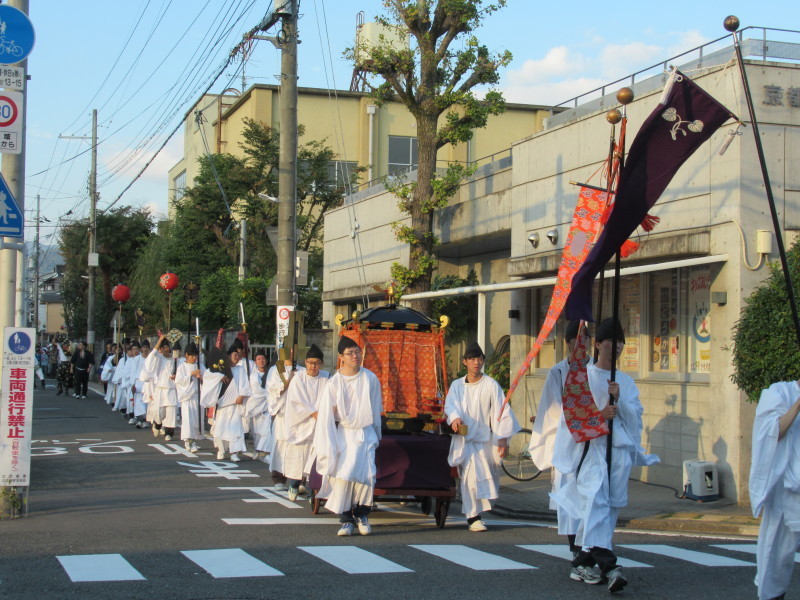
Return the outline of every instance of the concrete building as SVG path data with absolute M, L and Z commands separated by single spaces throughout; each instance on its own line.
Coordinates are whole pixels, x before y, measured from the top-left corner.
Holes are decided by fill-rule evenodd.
M 641 250 L 623 262 L 620 305 L 627 341 L 620 368 L 637 380 L 645 410 L 642 441 L 647 451 L 661 455 L 662 465 L 634 471 L 635 478 L 683 489 L 682 461 L 699 458 L 716 464 L 721 494 L 746 504 L 753 408 L 731 381 L 731 332 L 746 298 L 769 273 L 768 263 L 778 261 L 776 249 L 762 245 L 771 235 L 772 226 L 751 128 L 746 126 L 721 157 L 718 152 L 732 125 L 725 125 L 682 168 L 651 212 L 662 220 L 653 232 L 640 238 Z M 489 355 L 501 338 L 511 335 L 511 372 L 521 365 L 544 319 L 579 189 L 569 182 L 590 182 L 607 157 L 610 126 L 604 114 L 617 104 L 614 97 L 620 86 L 632 86 L 637 99 L 627 108 L 629 145 L 642 121 L 657 106 L 666 76 L 661 67 L 629 77 L 548 119 L 544 130 L 516 140 L 502 159 L 483 165 L 435 219 L 435 233 L 440 237 L 439 272 L 466 274 L 470 268 L 477 272 L 480 286 L 448 292 L 478 294 L 479 326 L 476 336 Z M 773 40 L 791 35 L 785 31 L 749 29 L 743 43 L 747 69 L 787 247 L 800 229 L 800 172 L 795 168 L 800 153 L 800 44 Z M 325 229 L 324 318 L 333 323 L 335 315 L 363 307 L 365 296 L 379 301 L 370 286 L 387 281 L 392 262 L 408 263 L 408 249 L 391 236 L 391 222 L 404 220 L 390 195 L 378 185 L 352 195 L 343 207 L 327 213 Z M 729 39 L 662 63 L 676 65 L 747 124 L 749 118 L 742 85 Z M 524 420 L 534 411 L 548 368 L 564 356 L 560 322 L 511 400 Z M 605 314 L 610 315 L 610 286 L 605 286 Z M 538 246 L 531 245 L 532 234 L 539 234 Z
M 409 170 L 416 162 L 415 120 L 401 103 L 388 103 L 380 107 L 365 93 L 307 88 L 298 88 L 298 122 L 306 131 L 299 139 L 300 145 L 313 141 L 322 141 L 334 150 L 337 160 L 331 167 L 338 176 L 357 166 L 365 168 L 363 179 L 365 187 L 382 180 L 389 173 Z M 184 129 L 184 155 L 169 171 L 169 204 L 181 197 L 184 189 L 192 184 L 199 171 L 198 159 L 208 151 L 244 156 L 240 146 L 246 118 L 277 126 L 279 121 L 279 102 L 280 90 L 278 86 L 258 84 L 249 88 L 242 94 L 235 90 L 218 95 L 204 95 L 186 115 Z M 490 118 L 490 128 L 477 130 L 472 141 L 454 147 L 448 146 L 440 150 L 439 157 L 443 166 L 450 162 L 490 161 L 499 153 L 508 153 L 512 142 L 521 136 L 541 131 L 544 119 L 550 115 L 550 108 L 540 106 L 509 104 L 505 114 Z

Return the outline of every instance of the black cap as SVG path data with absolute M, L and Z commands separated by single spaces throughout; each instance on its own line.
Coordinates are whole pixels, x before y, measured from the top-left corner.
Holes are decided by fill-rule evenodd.
M 184 353 L 185 355 L 190 356 L 198 356 L 199 354 L 198 348 L 196 344 L 193 342 L 189 342 Z
M 600 323 L 597 329 L 595 338 L 598 343 L 608 339 L 612 339 L 614 332 L 615 319 L 611 318 L 607 318 Z M 625 343 L 624 331 L 620 322 L 616 319 L 616 340 Z
M 268 358 L 266 352 L 264 348 L 259 348 L 256 352 L 254 357 L 263 356 L 266 358 Z
M 480 345 L 476 342 L 471 342 L 467 347 L 464 353 L 463 359 L 480 358 L 485 359 L 485 355 Z
M 240 352 L 241 348 L 234 342 L 228 349 L 226 353 L 228 355 L 232 354 L 234 352 Z
M 136 341 L 132 341 L 130 345 L 132 347 L 140 347 L 140 344 Z
M 306 358 L 311 358 L 315 359 L 324 360 L 323 354 L 319 347 L 315 344 L 312 344 L 306 354 Z
M 151 346 L 150 341 L 146 339 L 141 342 L 141 346 L 150 348 Z
M 359 347 L 359 345 L 351 338 L 343 335 L 340 339 L 337 349 L 339 354 L 343 354 L 348 348 Z

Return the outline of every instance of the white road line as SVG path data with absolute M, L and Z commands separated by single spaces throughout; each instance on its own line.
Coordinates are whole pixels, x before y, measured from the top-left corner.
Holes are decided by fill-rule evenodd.
M 462 566 L 478 571 L 493 570 L 535 569 L 535 567 L 485 552 L 462 545 L 410 545 L 412 547 Z
M 133 580 L 146 580 L 121 554 L 95 554 L 91 555 L 56 556 L 72 582 L 128 581 Z
M 289 518 L 222 518 L 223 522 L 230 525 L 335 525 L 340 525 L 339 517 L 295 518 L 287 517 Z
M 622 544 L 621 547 L 652 553 L 677 559 L 705 566 L 712 567 L 749 566 L 755 566 L 755 563 L 740 560 L 718 555 L 708 553 L 689 550 L 672 546 L 655 544 L 651 545 L 634 545 Z
M 755 555 L 757 550 L 757 544 L 714 544 L 713 547 L 734 551 L 744 552 Z M 795 562 L 800 564 L 800 552 L 795 553 Z
M 414 571 L 389 560 L 360 548 L 352 546 L 299 546 L 298 548 L 350 574 L 398 573 Z
M 214 578 L 258 577 L 263 576 L 280 576 L 284 574 L 273 568 L 240 549 L 234 548 L 232 549 L 221 549 L 186 551 L 182 551 L 182 554 L 205 570 Z
M 572 561 L 572 553 L 565 543 L 560 545 L 517 545 L 523 549 L 545 554 L 554 557 Z M 619 566 L 631 568 L 652 568 L 652 565 L 647 564 L 618 556 L 618 562 Z

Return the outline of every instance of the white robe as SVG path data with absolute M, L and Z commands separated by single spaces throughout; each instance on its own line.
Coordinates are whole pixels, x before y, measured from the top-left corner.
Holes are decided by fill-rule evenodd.
M 355 376 L 345 376 L 338 372 L 329 379 L 319 399 L 319 412 L 314 436 L 313 449 L 316 454 L 316 469 L 324 478 L 318 497 L 327 498 L 326 509 L 338 514 L 348 511 L 356 505 L 371 506 L 376 479 L 375 452 L 381 438 L 381 424 L 382 398 L 380 382 L 374 373 L 362 367 Z
M 576 532 L 576 545 L 612 549 L 612 539 L 619 508 L 627 506 L 627 489 L 631 468 L 635 465 L 649 466 L 659 462 L 658 456 L 645 454 L 641 444 L 642 420 L 643 410 L 635 383 L 628 375 L 617 370 L 616 380 L 620 387 L 620 396 L 616 403 L 618 408 L 613 427 L 613 443 L 610 493 L 606 458 L 607 436 L 590 440 L 587 454 L 578 473 L 585 444 L 574 441 L 562 417 L 555 435 L 552 465 L 563 474 L 577 474 L 550 495 L 554 502 L 580 523 Z M 597 408 L 601 410 L 608 405 L 608 382 L 611 372 L 590 364 L 587 370 L 590 388 Z
M 794 554 L 800 547 L 800 417 L 796 418 L 782 439 L 778 440 L 780 419 L 800 396 L 800 386 L 795 382 L 779 382 L 762 391 L 753 427 L 752 448 L 752 459 L 749 483 L 750 498 L 753 514 L 756 518 L 763 510 L 757 545 L 757 572 L 755 580 L 760 600 L 776 597 L 788 591 L 794 567 Z
M 195 440 L 201 438 L 200 425 L 199 380 L 191 375 L 193 371 L 201 369 L 198 363 L 190 364 L 184 361 L 178 367 L 175 379 L 176 390 L 181 409 L 181 440 Z
M 174 365 L 174 360 L 164 356 L 154 348 L 145 360 L 145 368 L 147 379 L 153 384 L 152 399 L 148 408 L 148 417 L 156 423 L 161 423 L 163 427 L 174 428 L 177 422 L 176 415 L 178 403 L 176 388 L 172 376 Z
M 568 359 L 564 359 L 552 367 L 548 373 L 540 397 L 536 418 L 533 425 L 529 447 L 532 460 L 539 469 L 543 470 L 553 467 L 553 457 L 554 445 L 558 429 L 563 420 L 563 391 L 569 369 Z M 557 512 L 558 532 L 563 535 L 572 535 L 576 534 L 579 522 L 550 498 L 549 508 Z M 552 492 L 556 492 L 575 478 L 574 473 L 563 473 L 557 469 L 553 469 L 552 486 Z
M 113 364 L 114 356 L 112 353 L 106 360 L 101 373 L 101 381 L 108 383 L 105 394 L 105 400 L 107 404 L 113 404 L 114 386 L 112 381 L 116 367 L 117 366 Z
M 330 375 L 327 371 L 320 371 L 317 377 L 311 377 L 306 370 L 296 374 L 292 379 L 286 393 L 285 416 L 285 438 L 286 442 L 283 474 L 289 479 L 302 480 L 304 473 L 310 472 L 310 466 L 309 462 L 317 419 L 313 415 L 318 411 L 319 397 L 324 390 Z
M 285 419 L 286 391 L 276 366 L 274 364 L 268 371 L 266 386 L 269 399 L 269 411 L 272 418 L 272 435 L 271 460 L 270 466 L 273 471 L 283 474 L 286 452 L 286 436 Z M 295 375 L 306 370 L 303 367 L 298 366 Z M 288 373 L 283 376 L 288 377 Z
M 466 377 L 453 381 L 446 397 L 444 410 L 449 425 L 459 417 L 467 427 L 467 435 L 452 435 L 448 460 L 450 465 L 458 468 L 460 483 L 463 514 L 470 519 L 491 508 L 491 502 L 499 496 L 498 468 L 501 460 L 497 440 L 508 439 L 521 429 L 509 404 L 498 421 L 505 395 L 497 382 L 485 374 L 476 383 L 466 383 Z
M 267 387 L 262 385 L 262 378 L 267 376 L 267 372 L 260 372 L 257 367 L 251 371 L 250 382 L 251 394 L 245 406 L 245 418 L 247 428 L 253 437 L 254 450 L 258 452 L 270 453 L 272 448 L 272 436 L 271 432 L 272 420 L 269 410 L 269 400 Z
M 133 412 L 135 417 L 145 417 L 148 406 L 145 393 L 145 390 L 148 385 L 142 378 L 146 357 L 140 354 L 135 359 L 135 361 L 130 368 L 130 378 L 132 387 L 131 391 L 134 403 Z
M 131 359 L 126 353 L 118 363 L 113 380 L 115 384 L 115 401 L 112 410 L 128 412 L 129 392 L 127 373 L 128 364 Z
M 231 368 L 232 379 L 222 397 L 218 399 L 213 425 L 211 429 L 211 433 L 218 448 L 223 449 L 223 442 L 227 442 L 230 453 L 242 452 L 246 450 L 244 439 L 244 430 L 242 418 L 244 413 L 244 405 L 251 392 L 245 368 L 241 363 Z M 246 397 L 242 404 L 236 404 L 236 399 L 240 396 Z M 205 397 L 206 392 L 205 387 L 202 392 Z

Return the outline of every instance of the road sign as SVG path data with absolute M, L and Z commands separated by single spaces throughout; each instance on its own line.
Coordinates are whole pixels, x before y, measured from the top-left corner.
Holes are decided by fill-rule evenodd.
M 22 92 L 0 91 L 0 153 L 8 153 L 17 154 L 21 153 L 22 129 L 23 117 L 22 119 L 23 96 Z
M 24 60 L 32 51 L 35 41 L 35 34 L 33 26 L 27 15 L 18 9 L 7 5 L 0 5 L 0 64 L 14 64 Z
M 22 213 L 17 204 L 4 178 L 0 175 L 0 236 L 16 238 L 22 238 L 24 235 L 24 221 Z
M 276 316 L 276 339 L 278 347 L 282 347 L 283 338 L 289 333 L 289 326 L 291 313 L 294 309 L 294 306 L 288 306 L 282 305 L 277 307 Z

